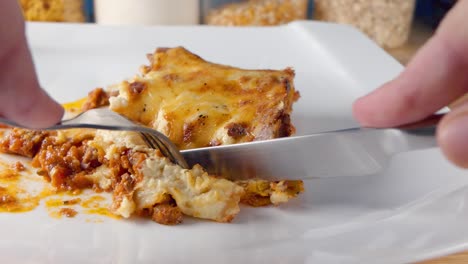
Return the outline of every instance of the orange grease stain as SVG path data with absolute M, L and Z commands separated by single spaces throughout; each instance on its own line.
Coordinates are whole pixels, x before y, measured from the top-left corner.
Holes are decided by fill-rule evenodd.
M 45 197 L 49 196 L 54 193 L 47 189 L 42 190 L 41 192 L 33 196 L 20 186 L 20 181 L 21 175 L 18 171 L 11 168 L 12 164 L 2 161 L 1 160 L 0 165 L 4 167 L 4 169 L 0 171 L 0 212 L 18 213 L 31 211 L 39 205 L 41 199 Z
M 3 171 L 0 171 L 0 182 L 3 183 L 11 183 L 13 184 L 18 182 L 20 177 L 19 173 L 9 168 L 8 168 Z
M 21 174 L 15 170 L 11 168 L 11 164 L 0 160 L 0 166 L 4 167 L 2 171 L 0 168 L 0 213 L 20 213 L 34 210 L 42 200 L 54 195 L 54 197 L 45 201 L 45 207 L 47 208 L 49 216 L 53 218 L 59 219 L 65 216 L 70 217 L 65 214 L 63 208 L 56 210 L 55 208 L 75 206 L 73 205 L 79 205 L 85 209 L 83 213 L 109 217 L 115 219 L 121 219 L 121 217 L 114 214 L 108 209 L 109 206 L 106 202 L 106 198 L 102 196 L 96 195 L 90 197 L 86 199 L 65 197 L 63 196 L 78 196 L 82 194 L 83 190 L 78 190 L 59 192 L 55 191 L 50 187 L 46 187 L 37 194 L 33 195 L 20 186 L 20 182 Z M 86 221 L 88 222 L 99 223 L 104 221 L 98 219 Z M 35 180 L 35 177 L 30 177 L 26 180 Z M 37 176 L 37 179 L 41 180 L 41 176 Z M 30 171 L 26 168 L 25 172 Z
M 82 207 L 88 209 L 84 211 L 84 212 L 88 214 L 95 214 L 112 218 L 116 219 L 120 219 L 121 217 L 114 214 L 108 209 L 108 205 L 104 205 L 101 203 L 106 201 L 107 200 L 103 197 L 98 195 L 94 195 L 81 203 Z
M 41 200 L 49 196 L 54 194 L 54 192 L 50 190 L 46 189 L 42 190 L 39 194 L 33 196 L 29 194 L 24 190 L 15 185 L 11 185 L 7 187 L 0 187 L 0 212 L 19 213 L 26 212 L 30 211 L 34 209 L 39 205 Z

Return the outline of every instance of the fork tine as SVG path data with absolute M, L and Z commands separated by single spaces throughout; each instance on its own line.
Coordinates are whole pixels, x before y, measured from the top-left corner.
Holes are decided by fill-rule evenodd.
M 154 144 L 154 142 L 150 139 L 149 138 L 147 133 L 139 132 L 140 135 L 143 140 L 144 142 L 145 140 L 146 145 L 147 145 L 151 148 L 159 148 L 158 146 Z
M 173 151 L 169 145 L 160 138 L 158 136 L 151 133 L 144 133 L 148 140 L 152 142 L 152 144 L 157 145 L 157 146 L 164 156 L 168 157 L 171 161 L 179 165 L 184 168 L 189 168 L 188 165 L 182 155 L 177 151 Z
M 148 134 L 148 136 L 160 150 L 164 155 L 170 158 L 173 162 L 177 162 L 177 160 L 168 149 L 166 145 L 162 142 L 158 138 L 151 134 Z
M 161 151 L 163 155 L 167 157 L 172 161 L 176 163 L 177 163 L 177 161 L 170 151 L 167 148 L 157 137 L 149 133 L 146 133 L 142 132 L 140 133 L 147 144 L 152 148 L 157 148 Z
M 167 138 L 162 138 L 155 136 L 155 137 L 166 150 L 168 154 L 168 156 L 172 157 L 175 163 L 179 164 L 182 168 L 189 169 L 189 167 L 185 159 L 176 146 Z
M 149 133 L 146 133 L 142 132 L 143 136 L 148 140 L 150 144 L 148 144 L 154 148 L 158 148 L 166 157 L 167 155 L 166 153 L 167 149 L 162 146 L 161 145 L 159 141 L 155 139 L 155 137 Z

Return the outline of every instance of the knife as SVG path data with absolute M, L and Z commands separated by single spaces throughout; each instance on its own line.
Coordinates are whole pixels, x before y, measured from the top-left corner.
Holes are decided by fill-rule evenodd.
M 360 127 L 301 136 L 297 136 L 229 145 L 194 149 L 181 151 L 188 164 L 192 166 L 198 163 L 206 169 L 210 174 L 219 175 L 234 180 L 241 180 L 255 178 L 271 180 L 287 179 L 294 180 L 300 180 L 330 177 L 367 175 L 384 170 L 393 156 L 399 153 L 422 149 L 433 148 L 437 146 L 435 136 L 436 126 L 444 114 L 438 114 L 421 121 L 400 127 L 380 129 Z

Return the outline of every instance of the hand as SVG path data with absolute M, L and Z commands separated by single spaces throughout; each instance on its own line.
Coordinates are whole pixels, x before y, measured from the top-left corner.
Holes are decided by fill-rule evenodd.
M 385 84 L 380 88 L 368 95 L 359 99 L 354 103 L 353 110 L 355 117 L 363 126 L 378 127 L 390 127 L 420 120 L 432 114 L 468 92 L 468 0 L 459 0 L 442 22 L 433 37 L 420 49 L 406 68 L 397 78 Z M 468 168 L 468 102 L 464 102 L 445 116 L 439 125 L 437 131 L 437 140 L 442 150 L 449 160 L 461 167 Z
M 27 43 L 25 35 L 25 23 L 17 0 L 0 0 L 0 7 L 1 12 L 0 19 L 0 115 L 25 126 L 39 128 L 51 125 L 59 121 L 63 115 L 63 111 L 62 107 L 48 96 L 45 91 L 40 88 L 29 49 Z

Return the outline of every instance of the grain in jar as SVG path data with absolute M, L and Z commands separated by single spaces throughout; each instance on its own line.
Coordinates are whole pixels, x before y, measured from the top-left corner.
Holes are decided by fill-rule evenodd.
M 307 14 L 308 0 L 258 0 L 236 1 L 224 1 L 228 3 L 216 6 L 211 3 L 212 1 L 207 0 L 202 2 L 206 5 L 211 5 L 212 8 L 210 8 L 204 18 L 204 22 L 209 25 L 232 26 L 267 26 L 283 24 L 296 20 L 307 19 Z
M 62 22 L 84 22 L 85 18 L 83 0 L 19 0 L 20 5 L 22 9 L 25 20 L 30 21 Z
M 415 5 L 415 0 L 314 0 L 314 19 L 325 21 L 347 24 L 355 26 L 370 37 L 382 47 L 391 48 L 397 47 L 402 45 L 407 41 L 410 31 Z

